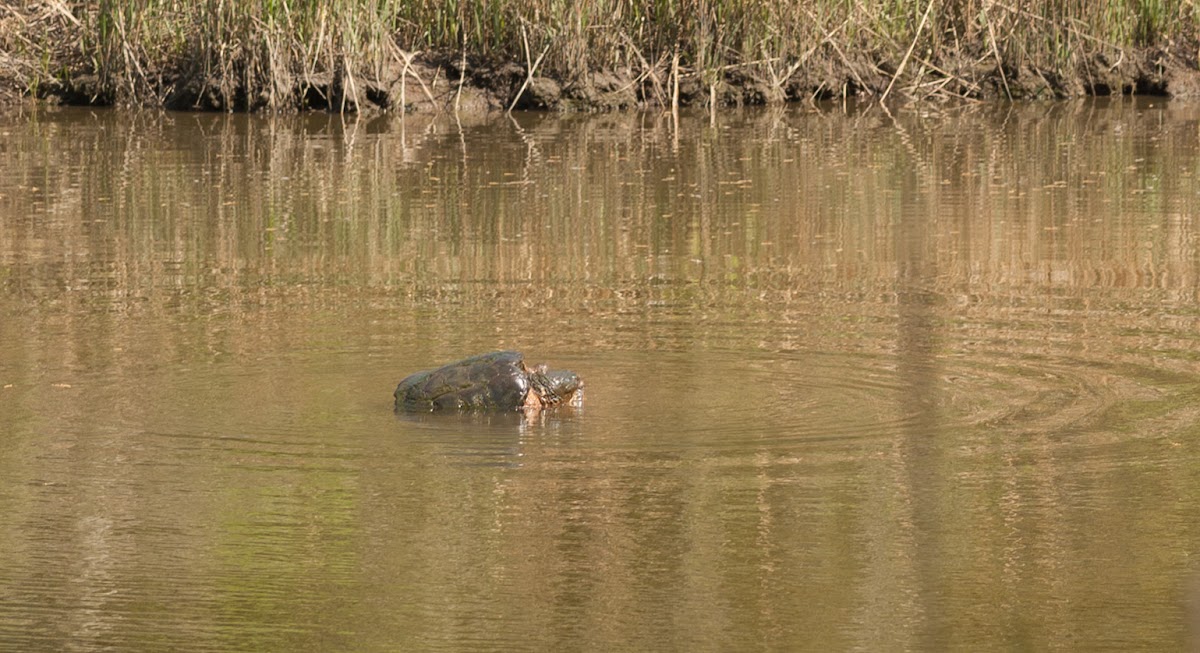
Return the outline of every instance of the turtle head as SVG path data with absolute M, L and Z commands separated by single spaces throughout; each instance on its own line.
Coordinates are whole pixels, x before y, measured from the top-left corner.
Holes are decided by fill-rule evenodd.
M 536 391 L 543 405 L 552 406 L 566 403 L 577 405 L 582 402 L 582 393 L 583 383 L 581 378 L 573 372 L 566 370 L 550 370 L 544 365 L 540 365 L 530 371 L 529 376 L 531 389 Z

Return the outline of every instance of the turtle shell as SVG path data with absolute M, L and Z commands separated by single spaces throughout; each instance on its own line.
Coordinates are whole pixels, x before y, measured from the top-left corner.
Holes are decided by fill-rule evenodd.
M 449 409 L 472 409 L 517 410 L 523 406 L 530 388 L 529 373 L 523 362 L 523 354 L 515 351 L 498 351 L 470 357 L 433 370 L 417 372 L 403 379 L 394 392 L 396 410 L 429 411 Z

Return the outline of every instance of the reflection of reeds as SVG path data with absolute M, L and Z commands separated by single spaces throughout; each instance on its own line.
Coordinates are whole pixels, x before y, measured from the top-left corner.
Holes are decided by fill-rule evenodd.
M 284 293 L 337 279 L 348 288 L 479 301 L 496 292 L 502 301 L 539 302 L 529 292 L 592 294 L 638 305 L 650 295 L 692 303 L 743 298 L 767 312 L 791 294 L 830 288 L 849 294 L 892 292 L 912 220 L 920 220 L 923 239 L 908 249 L 934 265 L 938 293 L 981 285 L 995 289 L 1156 288 L 1188 302 L 1200 284 L 1195 216 L 1200 210 L 1185 178 L 1170 172 L 1197 168 L 1195 119 L 1175 111 L 1098 110 L 1086 104 L 1005 114 L 1002 127 L 985 111 L 968 111 L 931 124 L 916 117 L 763 114 L 728 138 L 714 135 L 674 143 L 668 126 L 625 115 L 586 120 L 464 124 L 462 134 L 437 121 L 339 123 L 317 115 L 284 121 L 204 116 L 145 118 L 114 139 L 112 130 L 55 118 L 34 123 L 0 165 L 0 177 L 20 186 L 0 189 L 0 261 L 8 268 L 6 287 L 22 293 L 58 292 L 61 275 L 85 277 L 111 265 L 103 284 L 117 297 L 156 296 L 199 285 L 256 298 L 266 287 Z M 52 221 L 24 222 L 15 216 L 55 215 Z
M 977 0 L 918 3 L 878 0 L 849 3 L 838 0 L 685 0 L 560 2 L 556 0 L 500 0 L 492 2 L 374 0 L 185 2 L 176 0 L 52 1 L 0 15 L 0 47 L 18 62 L 46 62 L 92 70 L 100 76 L 99 91 L 121 101 L 142 102 L 182 90 L 171 86 L 183 80 L 210 94 L 224 107 L 293 107 L 319 101 L 340 109 L 367 92 L 365 86 L 402 67 L 408 82 L 411 52 L 469 53 L 486 59 L 528 63 L 526 53 L 547 51 L 544 72 L 574 80 L 593 70 L 619 70 L 638 80 L 645 95 L 662 103 L 675 75 L 686 78 L 687 93 L 699 101 L 715 97 L 729 74 L 746 74 L 764 81 L 766 102 L 794 95 L 793 84 L 835 95 L 857 90 L 879 93 L 892 83 L 918 97 L 934 93 L 974 93 L 983 75 L 999 69 L 1005 85 L 1012 75 L 1073 73 L 1099 55 L 1118 62 L 1124 47 L 1193 42 L 1198 20 L 1190 0 L 1017 0 L 1005 3 Z M 15 72 L 28 86 L 66 71 L 46 66 L 34 71 L 27 65 Z

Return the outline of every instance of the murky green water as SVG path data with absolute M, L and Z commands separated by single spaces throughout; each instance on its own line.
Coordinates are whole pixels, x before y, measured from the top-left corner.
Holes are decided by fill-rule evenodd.
M 380 120 L 66 111 L 0 118 L 0 650 L 595 650 L 1177 650 L 1189 645 L 1188 591 L 1200 566 L 1200 105 L 1118 101 L 900 113 L 788 110 L 669 121 L 657 115 Z M 587 405 L 573 415 L 396 417 L 390 391 L 406 373 L 493 348 L 515 348 L 586 378 Z

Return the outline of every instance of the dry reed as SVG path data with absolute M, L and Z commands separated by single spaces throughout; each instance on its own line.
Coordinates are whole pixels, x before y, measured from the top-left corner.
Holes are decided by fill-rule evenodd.
M 413 64 L 416 53 L 441 53 L 456 61 L 469 52 L 474 61 L 517 63 L 531 77 L 536 62 L 539 74 L 570 81 L 597 71 L 617 71 L 639 84 L 644 99 L 666 105 L 682 77 L 692 100 L 716 104 L 732 75 L 765 79 L 767 103 L 795 97 L 795 79 L 816 70 L 836 69 L 843 80 L 837 89 L 818 75 L 808 74 L 809 86 L 826 95 L 855 93 L 925 95 L 932 86 L 969 95 L 979 90 L 979 70 L 996 72 L 1007 93 L 1013 71 L 1033 70 L 1042 76 L 1067 74 L 1099 55 L 1118 62 L 1126 49 L 1189 45 L 1189 64 L 1195 67 L 1198 18 L 1191 0 L 784 0 L 493 0 L 327 0 L 42 0 L 19 8 L 10 4 L 0 10 L 0 67 L 28 90 L 84 73 L 96 76 L 95 94 L 102 100 L 128 104 L 158 104 L 183 95 L 228 109 L 287 109 L 316 104 L 343 111 L 363 104 L 382 79 L 399 79 L 433 97 Z

